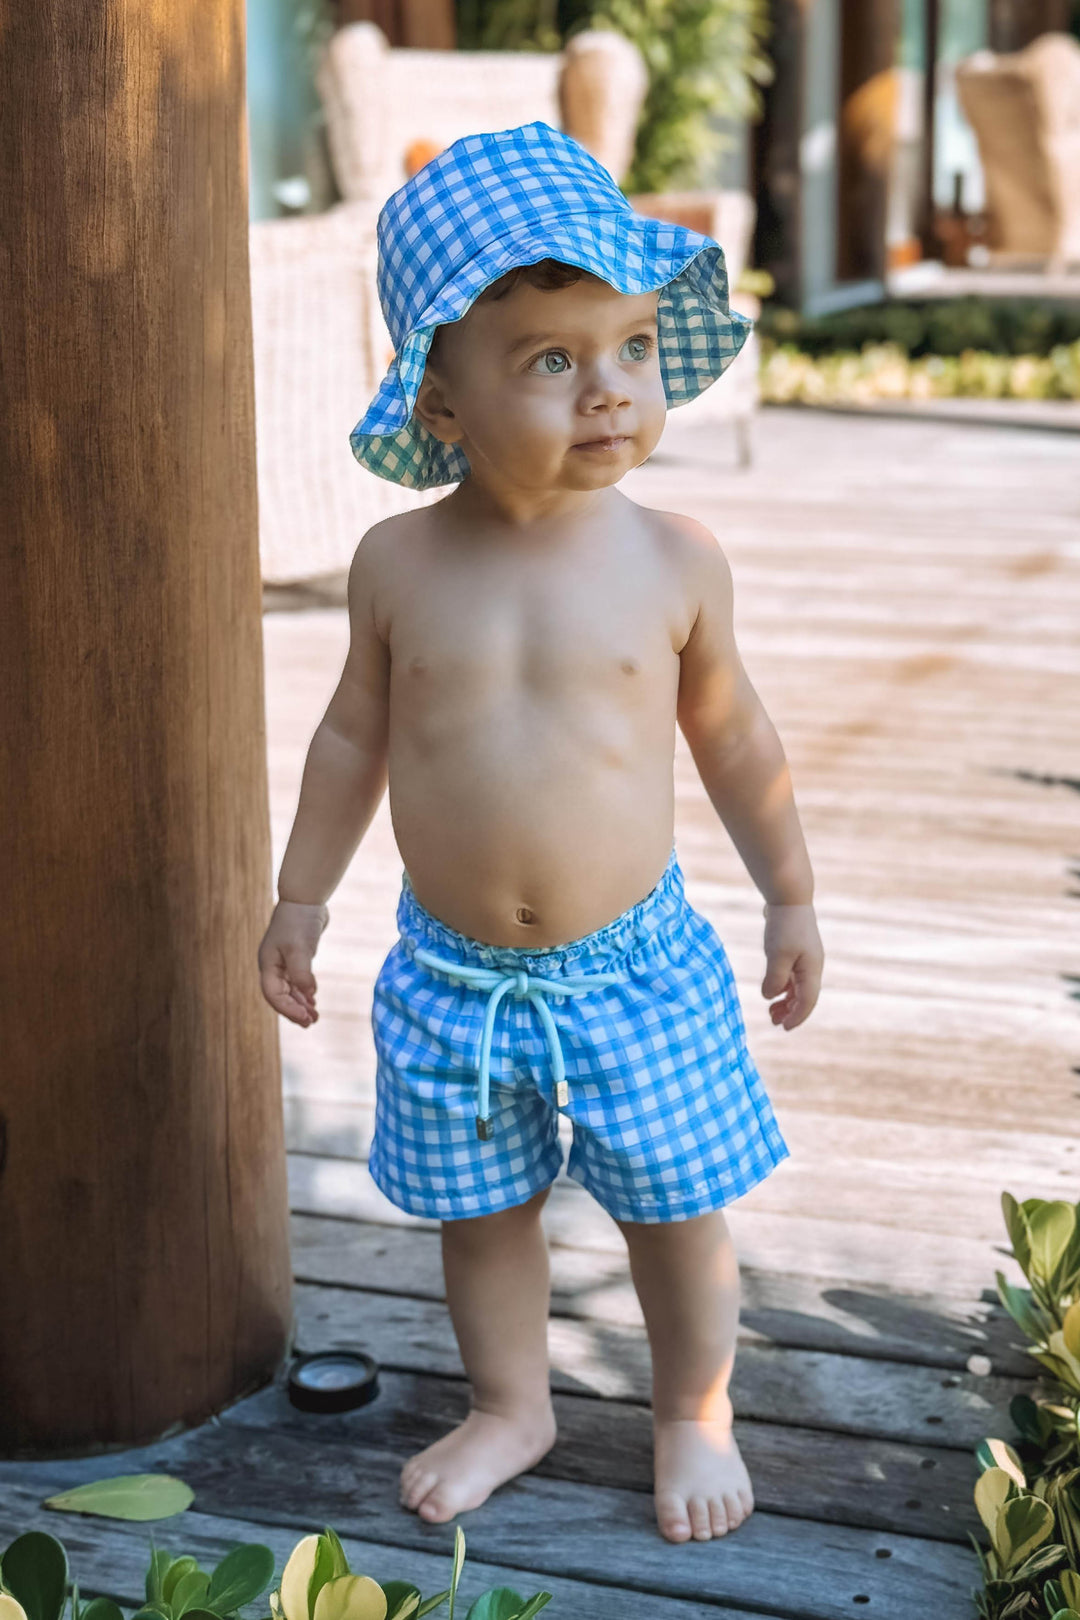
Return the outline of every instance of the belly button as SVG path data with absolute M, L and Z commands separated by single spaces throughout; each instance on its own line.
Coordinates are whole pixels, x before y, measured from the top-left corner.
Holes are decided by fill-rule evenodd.
M 517 909 L 516 914 L 517 920 L 523 923 L 532 924 L 535 920 L 535 913 L 528 907 L 522 906 Z

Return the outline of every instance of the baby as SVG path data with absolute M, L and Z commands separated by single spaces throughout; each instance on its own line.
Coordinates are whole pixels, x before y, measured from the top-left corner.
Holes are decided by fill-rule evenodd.
M 729 310 L 722 252 L 707 236 L 636 215 L 607 172 L 573 140 L 540 123 L 457 141 L 390 198 L 379 219 L 379 290 L 397 356 L 351 443 L 362 464 L 411 488 L 456 486 L 439 501 L 377 523 L 359 543 L 347 581 L 351 644 L 339 684 L 311 742 L 273 914 L 258 954 L 263 994 L 277 1011 L 305 1028 L 317 1020 L 312 962 L 333 894 L 389 783 L 392 824 L 404 864 L 397 939 L 376 976 L 372 1013 L 378 1080 L 370 1175 L 397 1207 L 440 1220 L 447 1301 L 473 1397 L 466 1421 L 404 1464 L 400 1500 L 428 1521 L 448 1521 L 539 1460 L 556 1439 L 547 1354 L 549 1258 L 540 1212 L 562 1164 L 559 1113 L 573 1132 L 566 1169 L 620 1225 L 651 1343 L 656 1522 L 667 1540 L 708 1539 L 738 1527 L 754 1507 L 750 1481 L 733 1437 L 729 1389 L 738 1321 L 738 1268 L 721 1209 L 767 1175 L 788 1153 L 749 1051 L 732 969 L 713 924 L 688 904 L 673 844 L 673 730 L 680 725 L 711 801 L 764 898 L 765 994 L 774 1024 L 795 1028 L 817 1001 L 824 956 L 812 904 L 812 876 L 781 743 L 741 663 L 733 637 L 731 572 L 716 538 L 694 519 L 637 505 L 616 487 L 659 443 L 667 409 L 708 387 L 741 348 L 748 324 Z

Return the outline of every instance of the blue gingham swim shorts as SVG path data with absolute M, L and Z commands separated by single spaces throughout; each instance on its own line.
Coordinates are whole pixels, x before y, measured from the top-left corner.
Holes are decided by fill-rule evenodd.
M 382 964 L 373 990 L 372 1023 L 377 1059 L 375 1126 L 368 1167 L 376 1184 L 396 1206 L 416 1215 L 460 1220 L 521 1204 L 553 1181 L 563 1165 L 558 1113 L 573 1123 L 567 1170 L 615 1219 L 642 1222 L 680 1220 L 727 1205 L 760 1181 L 789 1154 L 749 1049 L 729 957 L 712 924 L 685 899 L 683 875 L 673 847 L 663 876 L 651 892 L 609 924 L 572 942 L 541 949 L 496 946 L 466 937 L 434 917 L 417 901 L 406 871 L 397 910 L 399 937 Z

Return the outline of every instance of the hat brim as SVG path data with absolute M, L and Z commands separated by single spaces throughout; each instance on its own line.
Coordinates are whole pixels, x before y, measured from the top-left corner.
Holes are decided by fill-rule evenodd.
M 435 327 L 460 319 L 486 287 L 510 269 L 550 257 L 589 271 L 629 296 L 662 288 L 658 306 L 658 356 L 669 408 L 684 404 L 710 386 L 734 360 L 751 332 L 753 322 L 729 309 L 727 271 L 721 246 L 710 238 L 687 228 L 640 216 L 628 208 L 569 216 L 540 232 L 518 231 L 494 242 L 455 274 L 421 315 L 385 375 L 366 413 L 349 436 L 355 459 L 377 475 L 412 489 L 422 490 L 461 482 L 469 473 L 468 459 L 458 446 L 443 444 L 412 416 Z

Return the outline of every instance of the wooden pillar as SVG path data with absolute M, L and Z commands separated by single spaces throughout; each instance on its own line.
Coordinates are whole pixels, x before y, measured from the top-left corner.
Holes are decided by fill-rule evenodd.
M 838 179 L 838 275 L 840 280 L 881 279 L 885 271 L 885 234 L 888 184 L 895 127 L 897 87 L 895 59 L 899 27 L 898 0 L 842 0 L 841 101 Z
M 937 62 L 940 40 L 941 0 L 924 0 L 923 58 L 924 63 L 922 103 L 922 145 L 920 167 L 920 192 L 917 228 L 924 258 L 935 258 L 940 250 L 935 224 L 934 182 L 936 151 Z
M 341 25 L 359 21 L 373 21 L 386 36 L 391 46 L 453 50 L 456 45 L 456 27 L 453 0 L 339 0 L 339 21 Z
M 1 0 L 0 140 L 7 253 L 0 257 L 0 493 L 2 564 L 0 595 L 0 864 L 4 898 L 0 948 L 0 1453 L 36 1456 L 151 1440 L 173 1425 L 194 1424 L 271 1377 L 285 1350 L 291 1319 L 286 1187 L 276 1021 L 258 992 L 256 953 L 271 901 L 255 478 L 244 127 L 244 0 Z
M 1033 40 L 1046 32 L 1055 31 L 1067 32 L 1070 24 L 1070 0 L 989 0 L 988 22 L 989 47 L 996 52 L 1012 52 L 1023 48 Z
M 804 122 L 807 13 L 812 0 L 771 0 L 772 31 L 769 46 L 774 72 L 772 82 L 763 93 L 763 114 L 751 137 L 757 208 L 753 262 L 774 277 L 778 300 L 795 308 L 801 304 L 803 291 L 801 142 Z

